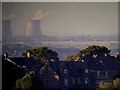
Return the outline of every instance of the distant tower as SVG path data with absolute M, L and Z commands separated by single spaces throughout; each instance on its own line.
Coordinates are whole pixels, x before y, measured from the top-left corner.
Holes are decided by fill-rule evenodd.
M 7 40 L 7 41 L 11 39 L 12 38 L 11 25 L 11 20 L 2 20 L 2 36 L 3 40 Z
M 26 36 L 33 37 L 38 38 L 36 37 L 41 37 L 42 34 L 41 33 L 40 20 L 29 20 L 27 24 L 26 31 Z
M 33 36 L 37 36 L 37 37 L 41 36 L 41 29 L 40 24 L 40 20 L 32 20 L 33 30 Z

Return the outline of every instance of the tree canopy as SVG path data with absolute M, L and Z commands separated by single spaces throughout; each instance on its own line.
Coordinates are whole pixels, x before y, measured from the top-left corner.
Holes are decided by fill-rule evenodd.
M 79 51 L 77 54 L 73 55 L 69 55 L 64 57 L 65 60 L 68 61 L 73 61 L 71 60 L 75 61 L 73 60 L 79 60 L 81 56 L 92 56 L 94 54 L 101 56 L 106 54 L 109 55 L 111 50 L 110 51 L 107 47 L 103 46 L 91 45 L 92 46 L 88 46 L 87 48 L 80 50 Z
M 19 90 L 30 90 L 30 89 L 32 85 L 32 81 L 35 75 L 36 74 L 32 71 L 31 71 L 29 72 L 25 75 L 25 76 L 20 79 L 19 78 L 16 82 L 16 89 Z
M 90 46 L 89 46 L 85 49 L 79 51 L 79 53 L 82 57 L 83 54 L 85 56 L 90 55 L 88 56 L 95 54 L 99 55 L 103 55 L 106 54 L 104 53 L 109 54 L 111 50 L 110 51 L 107 47 L 103 46 L 100 46 L 92 45 Z
M 113 87 L 112 83 L 107 82 L 103 82 L 103 81 L 99 84 L 99 88 L 101 88 L 106 89 L 104 88 L 109 89 L 113 88 Z
M 40 61 L 48 60 L 53 59 L 57 61 L 59 60 L 58 55 L 58 53 L 52 50 L 48 49 L 48 47 L 40 47 L 36 48 L 29 50 L 33 57 Z M 25 53 L 22 54 L 25 55 Z
M 120 78 L 117 78 L 111 82 L 104 82 L 102 81 L 99 85 L 99 89 L 104 89 L 115 90 L 113 89 L 118 90 L 120 90 Z

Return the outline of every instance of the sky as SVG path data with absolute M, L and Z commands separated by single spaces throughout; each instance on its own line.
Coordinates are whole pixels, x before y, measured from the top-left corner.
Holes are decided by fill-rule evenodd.
M 91 35 L 95 35 L 93 36 L 102 35 L 117 35 L 118 33 L 118 3 L 116 2 L 3 2 L 2 5 L 2 13 L 3 19 L 9 19 L 11 20 L 11 24 L 12 32 L 14 36 L 24 36 L 26 31 L 27 24 L 29 20 L 40 20 L 41 22 L 41 30 L 42 34 L 50 36 L 72 36 Z

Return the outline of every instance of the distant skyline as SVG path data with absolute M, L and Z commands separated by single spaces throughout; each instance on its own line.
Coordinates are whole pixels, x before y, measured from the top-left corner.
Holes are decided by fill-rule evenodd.
M 95 35 L 93 36 L 102 35 L 117 35 L 118 33 L 118 3 L 116 2 L 55 2 L 35 2 L 37 3 L 31 2 L 7 2 L 5 3 L 4 1 L 2 9 L 3 19 L 10 19 L 12 22 L 12 26 L 11 26 L 13 34 L 13 35 L 18 36 L 24 36 L 25 34 L 25 30 L 27 26 L 28 21 L 31 20 L 40 20 L 41 22 L 41 29 L 42 34 L 50 36 L 72 36 L 91 35 Z

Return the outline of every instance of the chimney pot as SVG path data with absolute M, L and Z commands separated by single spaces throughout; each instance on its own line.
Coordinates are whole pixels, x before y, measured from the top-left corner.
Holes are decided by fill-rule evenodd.
M 8 53 L 6 51 L 4 54 L 4 58 L 6 61 L 8 57 Z
M 27 52 L 27 58 L 30 58 L 31 56 L 31 54 L 29 50 Z

